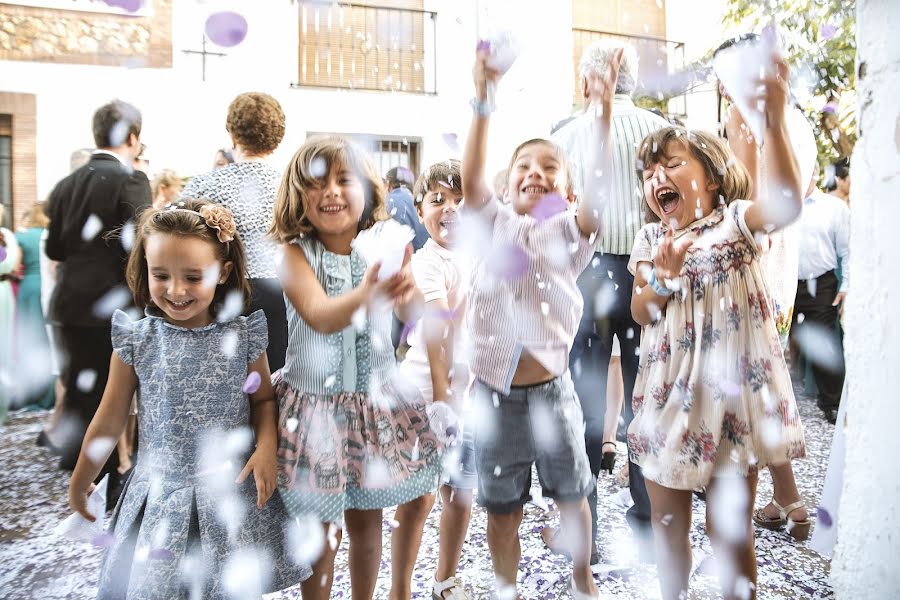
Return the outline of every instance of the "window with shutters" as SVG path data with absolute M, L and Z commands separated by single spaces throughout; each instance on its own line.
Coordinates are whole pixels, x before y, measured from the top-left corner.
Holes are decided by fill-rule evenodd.
M 7 114 L 0 114 L 0 204 L 4 206 L 3 215 L 3 219 L 0 225 L 8 228 L 12 226 L 13 215 L 12 206 L 12 116 Z
M 377 4 L 333 2 L 310 0 L 299 2 L 299 70 L 297 86 L 301 86 L 430 94 L 436 92 L 435 37 L 437 12 L 423 10 L 423 0 L 379 0 Z
M 419 173 L 421 138 L 396 136 L 382 136 L 366 134 L 332 134 L 349 138 L 358 143 L 373 157 L 376 169 L 383 177 L 392 167 L 402 166 L 410 169 L 417 177 Z M 308 132 L 307 137 L 318 135 L 326 132 Z

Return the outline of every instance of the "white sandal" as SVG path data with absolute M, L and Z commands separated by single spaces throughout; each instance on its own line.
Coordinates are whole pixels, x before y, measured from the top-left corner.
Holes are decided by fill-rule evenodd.
M 577 590 L 574 584 L 574 578 L 570 575 L 568 579 L 568 590 L 573 600 L 597 600 L 599 597 L 599 589 L 598 594 L 593 596 Z
M 449 579 L 439 582 L 433 579 L 432 592 L 432 600 L 471 600 L 471 598 L 466 592 L 461 581 L 458 577 L 454 576 Z

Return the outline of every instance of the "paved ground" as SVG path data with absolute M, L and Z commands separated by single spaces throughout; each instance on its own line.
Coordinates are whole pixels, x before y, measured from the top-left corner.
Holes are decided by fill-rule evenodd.
M 55 536 L 52 529 L 67 513 L 66 500 L 67 475 L 56 470 L 56 464 L 49 453 L 33 444 L 47 413 L 12 413 L 5 426 L 0 427 L 0 598 L 81 599 L 94 598 L 101 550 L 89 545 L 79 545 Z M 829 561 L 782 533 L 758 531 L 756 544 L 759 563 L 759 598 L 774 599 L 829 598 L 833 596 L 828 581 Z M 600 479 L 601 515 L 600 547 L 607 565 L 596 577 L 603 598 L 659 598 L 654 568 L 637 566 L 624 517 L 624 507 L 617 503 L 619 489 L 611 476 Z M 538 533 L 544 525 L 556 523 L 555 512 L 532 504 L 526 507 L 526 518 L 521 530 L 523 553 L 519 590 L 524 599 L 568 598 L 565 581 L 569 565 L 544 549 Z M 813 401 L 797 397 L 805 427 L 809 458 L 794 464 L 800 491 L 810 507 L 817 506 L 834 428 L 821 419 Z M 487 598 L 492 579 L 485 535 L 485 513 L 476 508 L 463 557 L 460 574 L 474 598 Z M 692 580 L 691 598 L 718 598 L 716 579 L 704 573 L 711 562 L 703 560 L 711 552 L 704 530 L 704 505 L 695 498 L 692 543 L 699 568 Z M 428 588 L 437 560 L 437 507 L 428 522 L 414 580 L 414 598 L 431 598 Z M 375 598 L 386 598 L 389 581 L 389 527 L 386 522 L 392 515 L 386 512 L 384 563 Z M 338 574 L 333 597 L 349 599 L 349 582 L 346 569 L 346 551 L 339 554 Z M 766 472 L 760 476 L 758 506 L 771 496 L 771 481 Z M 299 588 L 290 588 L 271 598 L 300 598 Z

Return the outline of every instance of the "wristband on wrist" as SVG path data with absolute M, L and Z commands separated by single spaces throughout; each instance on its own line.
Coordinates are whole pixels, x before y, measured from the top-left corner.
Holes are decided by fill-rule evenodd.
M 660 296 L 665 297 L 672 295 L 673 291 L 664 285 L 657 277 L 655 267 L 651 272 L 650 278 L 648 284 L 655 293 Z
M 481 117 L 488 117 L 495 110 L 495 106 L 487 100 L 480 100 L 476 98 L 472 98 L 469 103 L 475 114 Z

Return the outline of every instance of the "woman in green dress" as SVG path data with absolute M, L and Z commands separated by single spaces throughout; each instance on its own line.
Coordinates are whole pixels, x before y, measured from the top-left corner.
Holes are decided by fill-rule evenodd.
M 15 358 L 18 362 L 17 372 L 28 374 L 28 386 L 23 389 L 18 404 L 45 409 L 51 408 L 54 403 L 54 394 L 52 378 L 49 371 L 49 345 L 41 303 L 40 239 L 48 223 L 41 203 L 34 203 L 25 216 L 25 227 L 17 232 L 15 237 L 21 250 L 23 273 L 16 301 L 16 350 Z

